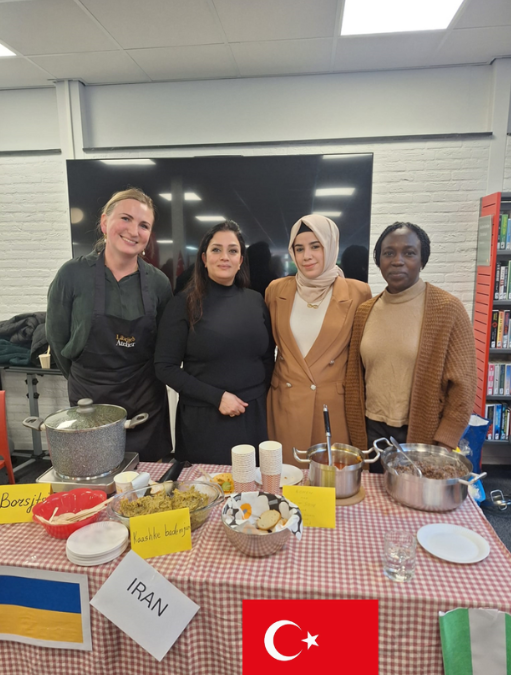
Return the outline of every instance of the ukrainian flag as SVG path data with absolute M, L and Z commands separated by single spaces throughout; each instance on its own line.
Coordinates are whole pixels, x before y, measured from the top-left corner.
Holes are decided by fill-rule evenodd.
M 17 568 L 19 575 L 5 574 L 4 569 L 0 571 L 0 639 L 8 639 L 51 647 L 87 649 L 86 643 L 90 634 L 90 623 L 84 624 L 84 613 L 89 623 L 88 598 L 84 604 L 83 597 L 81 575 L 26 570 L 27 576 L 23 576 L 24 570 Z M 72 578 L 62 582 L 58 577 Z M 54 578 L 43 578 L 50 576 Z

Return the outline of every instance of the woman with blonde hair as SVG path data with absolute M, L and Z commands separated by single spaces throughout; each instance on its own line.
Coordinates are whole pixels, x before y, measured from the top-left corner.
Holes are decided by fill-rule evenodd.
M 293 446 L 301 450 L 325 441 L 323 404 L 329 407 L 333 442 L 349 443 L 344 407 L 344 384 L 349 345 L 354 317 L 358 306 L 371 297 L 370 287 L 365 283 L 351 279 L 346 279 L 336 263 L 339 252 L 339 230 L 333 221 L 321 215 L 315 214 L 303 217 L 293 225 L 290 236 L 289 252 L 297 268 L 297 276 L 274 280 L 266 290 L 266 302 L 270 312 L 274 337 L 278 350 L 275 368 L 268 397 L 268 427 L 269 437 L 282 443 L 284 462 L 295 464 L 292 451 Z
M 157 326 L 172 293 L 169 281 L 163 273 L 141 259 L 148 245 L 155 217 L 153 201 L 139 189 L 131 188 L 113 195 L 102 210 L 99 226 L 101 237 L 94 252 L 67 262 L 59 270 L 49 289 L 46 324 L 47 338 L 58 366 L 67 379 L 70 403 L 74 407 L 79 399 L 89 398 L 98 403 L 118 405 L 126 409 L 129 418 L 144 411 L 149 414 L 149 420 L 126 433 L 126 450 L 138 452 L 142 461 L 154 461 L 168 455 L 171 450 L 169 415 L 165 386 L 155 378 L 153 363 Z

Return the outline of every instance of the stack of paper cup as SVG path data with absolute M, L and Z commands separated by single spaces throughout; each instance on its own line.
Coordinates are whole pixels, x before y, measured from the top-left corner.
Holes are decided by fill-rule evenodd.
M 281 443 L 274 441 L 266 441 L 259 444 L 259 451 L 260 465 L 262 480 L 263 491 L 275 494 L 279 490 L 282 470 L 282 447 Z
M 255 456 L 255 448 L 250 445 L 238 445 L 233 447 L 231 451 L 232 461 L 232 475 L 236 492 L 255 491 L 255 471 L 256 467 Z

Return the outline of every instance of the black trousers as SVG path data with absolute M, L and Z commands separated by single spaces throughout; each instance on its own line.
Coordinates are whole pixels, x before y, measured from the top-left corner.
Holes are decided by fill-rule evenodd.
M 372 446 L 375 440 L 383 437 L 389 439 L 391 435 L 400 443 L 405 443 L 406 441 L 408 426 L 404 425 L 401 427 L 394 427 L 382 422 L 375 421 L 366 417 L 366 430 L 368 441 L 368 449 Z M 383 468 L 380 459 L 376 462 L 369 465 L 369 469 L 370 473 L 383 473 Z

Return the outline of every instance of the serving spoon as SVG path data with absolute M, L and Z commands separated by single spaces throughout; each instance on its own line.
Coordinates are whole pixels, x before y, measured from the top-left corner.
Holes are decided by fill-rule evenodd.
M 422 473 L 418 466 L 409 458 L 407 454 L 398 442 L 390 435 L 390 441 L 399 453 L 404 456 L 407 462 L 412 465 L 414 473 L 417 477 L 422 477 Z

